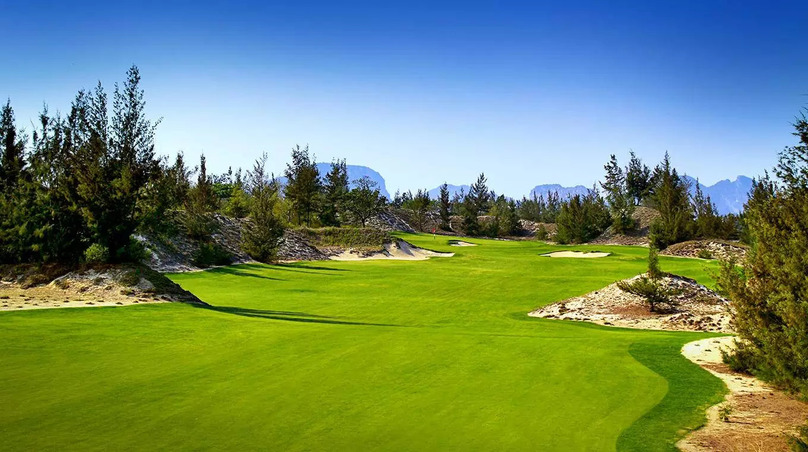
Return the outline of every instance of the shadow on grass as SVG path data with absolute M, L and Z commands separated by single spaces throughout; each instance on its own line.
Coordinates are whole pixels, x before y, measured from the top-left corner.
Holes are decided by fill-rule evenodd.
M 243 265 L 233 266 L 219 267 L 214 269 L 208 270 L 212 273 L 219 273 L 228 274 L 236 276 L 242 276 L 262 279 L 278 281 L 285 281 L 284 279 L 267 276 L 248 271 L 252 268 L 260 269 L 265 267 L 252 266 L 254 267 L 247 267 Z
M 195 307 L 233 315 L 255 318 L 284 321 L 343 325 L 377 326 L 394 327 L 401 325 L 349 321 L 341 320 L 331 317 L 292 311 L 284 311 L 242 308 L 238 307 L 204 305 L 195 305 Z

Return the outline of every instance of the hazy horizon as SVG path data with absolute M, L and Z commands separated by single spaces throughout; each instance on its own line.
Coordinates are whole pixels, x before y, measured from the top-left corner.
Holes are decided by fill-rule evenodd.
M 604 164 L 612 152 L 625 164 L 632 149 L 651 167 L 669 150 L 674 166 L 708 185 L 740 175 L 755 177 L 775 164 L 777 152 L 793 142 L 791 121 L 806 104 L 808 61 L 802 56 L 799 38 L 808 5 L 796 2 L 772 3 L 757 9 L 683 2 L 671 6 L 588 3 L 572 6 L 408 3 L 406 8 L 371 3 L 344 5 L 321 3 L 226 5 L 202 2 L 166 5 L 147 2 L 134 9 L 105 4 L 28 2 L 8 6 L 0 20 L 10 43 L 0 75 L 0 98 L 10 98 L 19 123 L 28 130 L 45 101 L 52 112 L 66 112 L 77 90 L 94 86 L 99 79 L 110 93 L 132 63 L 140 67 L 150 117 L 164 119 L 157 132 L 157 153 L 171 155 L 182 149 L 192 165 L 204 151 L 211 172 L 221 173 L 229 166 L 246 168 L 263 152 L 269 152 L 272 172 L 281 173 L 293 144 L 309 145 L 319 162 L 344 157 L 349 164 L 368 166 L 382 174 L 390 191 L 435 187 L 439 183 L 469 184 L 483 171 L 495 191 L 519 197 L 537 184 L 588 185 L 602 177 Z

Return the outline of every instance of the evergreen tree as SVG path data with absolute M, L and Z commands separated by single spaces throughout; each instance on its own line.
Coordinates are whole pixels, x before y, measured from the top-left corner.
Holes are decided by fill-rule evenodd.
M 319 196 L 321 188 L 320 174 L 313 157 L 309 156 L 309 146 L 301 149 L 299 145 L 294 147 L 291 152 L 292 162 L 288 164 L 285 173 L 287 183 L 284 189 L 285 196 L 291 203 L 295 212 L 298 224 L 310 225 L 313 215 L 319 207 Z
M 432 204 L 427 190 L 419 189 L 413 197 L 402 205 L 411 212 L 414 226 L 416 230 L 423 232 L 425 227 L 428 213 Z
M 246 224 L 242 236 L 242 249 L 255 260 L 262 262 L 271 262 L 276 259 L 277 251 L 283 237 L 284 230 L 282 222 L 275 214 L 275 210 L 278 199 L 278 188 L 275 180 L 266 171 L 267 153 L 255 161 L 252 171 L 248 171 L 249 190 L 250 198 L 249 220 Z
M 656 183 L 651 196 L 652 205 L 658 210 L 660 215 L 652 224 L 650 230 L 650 239 L 653 245 L 662 250 L 671 244 L 687 240 L 692 237 L 693 213 L 690 204 L 688 186 L 687 182 L 679 176 L 675 168 L 671 166 L 669 156 L 666 152 L 663 162 L 656 168 L 654 178 Z
M 610 223 L 609 211 L 603 200 L 595 190 L 590 190 L 586 196 L 574 195 L 562 204 L 556 222 L 558 228 L 556 238 L 559 243 L 585 243 L 595 238 L 605 230 Z
M 693 204 L 695 216 L 695 236 L 702 238 L 725 238 L 725 233 L 722 229 L 722 219 L 716 212 L 716 208 L 709 196 L 705 197 L 697 179 L 696 184 L 696 191 L 693 197 Z
M 355 186 L 348 194 L 346 205 L 346 210 L 353 219 L 363 227 L 365 227 L 368 220 L 377 215 L 384 208 L 385 199 L 381 195 L 378 189 L 377 183 L 366 176 L 353 182 Z
M 340 226 L 340 217 L 343 210 L 346 197 L 349 190 L 347 167 L 345 160 L 336 160 L 331 163 L 330 171 L 325 175 L 325 182 L 323 185 L 323 205 L 320 214 L 320 221 L 325 226 Z
M 23 170 L 24 160 L 24 138 L 17 134 L 16 126 L 14 120 L 14 113 L 9 100 L 0 113 L 0 192 L 5 193 L 10 193 L 16 188 Z
M 808 162 L 808 122 L 803 116 L 794 124 L 799 143 L 782 151 L 774 173 L 780 181 L 774 181 L 767 175 L 755 182 L 745 209 L 745 219 L 751 238 L 752 245 L 742 268 L 736 267 L 733 262 L 723 262 L 718 287 L 727 292 L 733 303 L 733 320 L 739 339 L 737 352 L 727 360 L 735 370 L 747 370 L 767 381 L 808 395 L 808 286 L 805 270 L 808 266 Z
M 629 164 L 626 171 L 625 183 L 628 194 L 636 205 L 642 204 L 645 199 L 649 196 L 652 186 L 651 170 L 631 151 Z
M 487 180 L 484 174 L 482 172 L 471 186 L 467 198 L 471 204 L 471 208 L 475 210 L 477 215 L 483 215 L 487 213 L 491 203 L 492 197 L 487 185 Z
M 207 173 L 205 157 L 203 153 L 200 157 L 200 164 L 197 170 L 197 180 L 195 186 L 189 190 L 185 204 L 185 210 L 184 223 L 189 236 L 196 239 L 207 240 L 216 229 L 216 224 L 210 214 L 218 208 L 218 200 L 213 191 L 213 182 Z
M 440 186 L 439 205 L 440 229 L 447 231 L 451 230 L 450 221 L 452 207 L 447 183 Z
M 605 181 L 601 183 L 601 187 L 606 191 L 606 196 L 612 220 L 612 227 L 615 232 L 620 233 L 625 233 L 634 227 L 634 222 L 632 215 L 634 208 L 634 203 L 626 188 L 626 178 L 621 167 L 619 166 L 615 155 L 611 154 L 610 161 L 603 167 L 606 171 Z

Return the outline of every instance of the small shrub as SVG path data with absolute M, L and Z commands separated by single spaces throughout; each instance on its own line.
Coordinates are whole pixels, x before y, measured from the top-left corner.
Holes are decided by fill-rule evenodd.
M 544 241 L 548 239 L 549 235 L 549 233 L 546 228 L 544 224 L 540 224 L 536 230 L 535 235 L 536 235 L 536 239 L 540 241 Z
M 648 274 L 650 278 L 656 280 L 664 276 L 664 271 L 663 273 L 659 266 L 658 250 L 653 246 L 649 247 L 648 262 Z
M 130 239 L 129 244 L 126 246 L 116 251 L 117 261 L 120 262 L 140 262 L 144 260 L 148 257 L 148 252 L 144 244 L 134 239 Z
M 713 259 L 713 255 L 712 254 L 709 250 L 705 249 L 702 249 L 698 251 L 697 256 L 698 257 L 702 259 Z
M 220 246 L 214 243 L 206 242 L 202 242 L 194 255 L 192 261 L 197 267 L 208 267 L 218 265 L 226 265 L 232 263 L 232 255 Z
M 731 405 L 727 403 L 724 403 L 719 409 L 718 415 L 720 420 L 723 422 L 730 422 L 730 416 L 732 413 L 733 409 Z
M 754 350 L 740 342 L 736 342 L 736 346 L 734 351 L 730 352 L 723 350 L 721 352 L 723 362 L 729 366 L 731 370 L 744 373 L 751 373 L 751 370 L 760 367 L 759 359 Z
M 798 430 L 798 436 L 789 436 L 789 446 L 793 452 L 808 452 L 808 425 L 803 425 Z
M 109 258 L 109 254 L 108 249 L 104 246 L 98 243 L 94 243 L 87 248 L 84 253 L 84 258 L 85 262 L 90 263 L 100 263 L 107 262 Z
M 657 280 L 646 276 L 643 276 L 632 281 L 619 281 L 617 284 L 620 289 L 624 291 L 644 298 L 648 304 L 651 312 L 657 312 L 658 304 L 665 304 L 672 308 L 677 304 L 672 297 L 676 294 L 672 290 L 666 287 Z

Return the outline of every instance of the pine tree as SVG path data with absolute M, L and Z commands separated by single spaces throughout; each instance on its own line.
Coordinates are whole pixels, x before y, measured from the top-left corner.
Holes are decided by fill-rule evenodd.
M 725 233 L 722 229 L 722 219 L 716 212 L 716 208 L 709 196 L 705 197 L 697 179 L 696 184 L 696 191 L 693 197 L 693 205 L 695 216 L 694 232 L 696 237 L 703 238 L 725 238 Z
M 14 120 L 14 113 L 9 99 L 0 114 L 0 193 L 9 193 L 15 189 L 18 183 L 23 170 L 24 160 L 24 137 L 18 136 Z
M 634 204 L 638 205 L 642 204 L 649 195 L 653 184 L 650 170 L 631 150 L 629 164 L 626 171 L 625 183 L 628 194 L 632 199 Z
M 675 168 L 671 167 L 669 155 L 666 151 L 663 161 L 655 170 L 654 178 L 656 182 L 650 199 L 660 215 L 652 224 L 650 230 L 650 239 L 653 245 L 660 249 L 665 249 L 668 245 L 690 239 L 692 235 L 693 223 L 693 213 L 690 202 L 687 182 L 679 176 Z
M 353 182 L 355 186 L 348 194 L 346 205 L 346 209 L 349 215 L 358 223 L 364 228 L 368 221 L 380 212 L 384 206 L 385 200 L 381 195 L 378 189 L 377 183 L 366 176 Z
M 275 208 L 278 201 L 278 188 L 276 182 L 266 171 L 267 154 L 265 153 L 255 161 L 252 171 L 248 171 L 249 191 L 251 199 L 249 213 L 249 220 L 246 224 L 242 236 L 242 247 L 247 254 L 257 261 L 270 263 L 276 259 L 277 251 L 283 237 L 284 230 L 282 222 L 275 214 Z
M 603 167 L 606 171 L 605 181 L 601 183 L 601 187 L 606 191 L 606 196 L 612 220 L 612 227 L 615 232 L 620 233 L 625 233 L 634 227 L 634 222 L 632 215 L 634 208 L 634 204 L 626 188 L 626 178 L 614 154 L 612 154 L 609 162 Z
M 451 230 L 450 221 L 452 207 L 447 183 L 440 186 L 439 205 L 440 229 L 447 231 Z
M 771 180 L 768 174 L 755 182 L 745 209 L 745 221 L 751 237 L 752 246 L 742 269 L 729 262 L 723 263 L 718 286 L 725 291 L 733 302 L 733 319 L 739 338 L 737 353 L 728 359 L 731 367 L 752 371 L 757 376 L 808 396 L 808 281 L 805 271 L 808 266 L 808 122 L 804 116 L 797 120 L 795 127 L 799 143 L 781 151 L 775 173 L 780 182 Z
M 467 197 L 471 203 L 471 207 L 476 211 L 476 215 L 485 215 L 490 207 L 492 197 L 487 185 L 487 180 L 483 172 L 481 173 L 475 182 L 470 187 Z
M 413 224 L 418 231 L 424 231 L 428 213 L 432 204 L 427 190 L 419 189 L 413 197 L 402 206 L 412 213 Z
M 312 215 L 317 211 L 320 203 L 319 196 L 321 190 L 320 174 L 313 157 L 309 156 L 309 146 L 301 149 L 299 145 L 294 147 L 291 152 L 292 162 L 288 164 L 285 173 L 287 183 L 284 189 L 285 196 L 291 203 L 295 212 L 298 224 L 311 225 Z
M 320 221 L 325 226 L 340 226 L 340 217 L 344 209 L 344 205 L 347 194 L 349 190 L 347 167 L 345 160 L 336 160 L 331 163 L 330 171 L 325 175 L 325 182 L 323 185 L 323 203 L 320 215 Z

